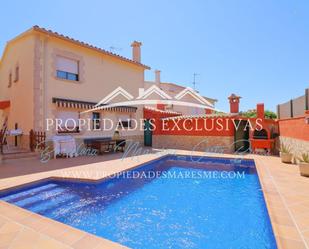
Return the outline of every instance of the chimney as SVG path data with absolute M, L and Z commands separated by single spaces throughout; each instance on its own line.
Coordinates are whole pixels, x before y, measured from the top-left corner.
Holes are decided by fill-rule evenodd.
M 265 117 L 264 110 L 264 103 L 261 103 L 257 104 L 256 110 L 257 112 L 257 118 L 265 119 L 263 118 Z
M 155 70 L 155 82 L 156 84 L 160 84 L 161 82 L 160 75 L 161 71 L 159 70 Z
M 140 63 L 141 63 L 141 47 L 142 43 L 137 41 L 135 41 L 131 44 L 132 50 L 132 57 L 133 61 Z
M 242 97 L 235 95 L 237 94 L 232 94 L 230 95 L 232 96 L 228 97 L 230 105 L 230 113 L 234 114 L 239 113 L 239 106 L 240 98 Z

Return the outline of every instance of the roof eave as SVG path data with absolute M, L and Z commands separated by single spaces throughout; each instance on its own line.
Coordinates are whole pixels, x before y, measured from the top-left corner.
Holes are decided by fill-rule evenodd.
M 69 37 L 50 30 L 47 30 L 38 26 L 33 26 L 32 28 L 28 30 L 21 34 L 22 35 L 30 31 L 38 32 L 43 34 L 52 36 L 57 38 L 63 40 L 70 42 L 83 47 L 94 50 L 103 54 L 120 60 L 143 68 L 148 70 L 152 69 L 150 67 L 141 63 L 133 61 L 133 60 L 127 58 L 120 55 L 115 54 L 111 52 L 107 51 L 103 49 L 75 39 Z

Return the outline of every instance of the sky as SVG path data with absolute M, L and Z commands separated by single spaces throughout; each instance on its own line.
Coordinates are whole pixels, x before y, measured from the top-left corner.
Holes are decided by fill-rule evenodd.
M 109 50 L 112 46 L 114 52 L 131 58 L 131 41 L 137 40 L 142 42 L 142 62 L 153 68 L 145 73 L 146 80 L 154 80 L 154 69 L 162 70 L 161 81 L 193 87 L 193 74 L 197 72 L 196 81 L 196 88 L 202 95 L 218 99 L 217 109 L 229 111 L 228 97 L 232 92 L 241 96 L 240 110 L 254 109 L 257 103 L 265 103 L 265 108 L 275 111 L 276 105 L 304 94 L 304 89 L 309 87 L 309 0 L 213 0 L 189 1 L 173 0 L 139 1 L 135 0 L 125 1 L 58 0 L 48 1 L 17 1 L 11 0 L 1 2 L 0 29 L 0 51 L 4 49 L 6 42 L 35 24 Z

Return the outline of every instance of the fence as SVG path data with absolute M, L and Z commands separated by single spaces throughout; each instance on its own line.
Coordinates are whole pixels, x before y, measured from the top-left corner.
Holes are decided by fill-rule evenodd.
M 282 104 L 277 105 L 277 111 L 278 117 L 279 119 L 283 119 L 297 117 L 304 116 L 305 110 L 309 110 L 309 89 L 306 89 L 304 95 L 294 99 L 292 99 L 289 101 Z
M 31 130 L 30 133 L 30 149 L 31 151 L 35 151 L 35 149 L 45 149 L 45 147 L 46 133 L 41 131 L 35 131 Z

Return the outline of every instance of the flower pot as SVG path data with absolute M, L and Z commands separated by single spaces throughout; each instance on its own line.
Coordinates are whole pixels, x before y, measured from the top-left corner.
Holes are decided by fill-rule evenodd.
M 293 155 L 294 154 L 288 153 L 280 152 L 281 161 L 284 163 L 292 163 Z
M 309 163 L 306 163 L 303 162 L 299 163 L 299 166 L 300 174 L 303 176 L 309 177 Z

